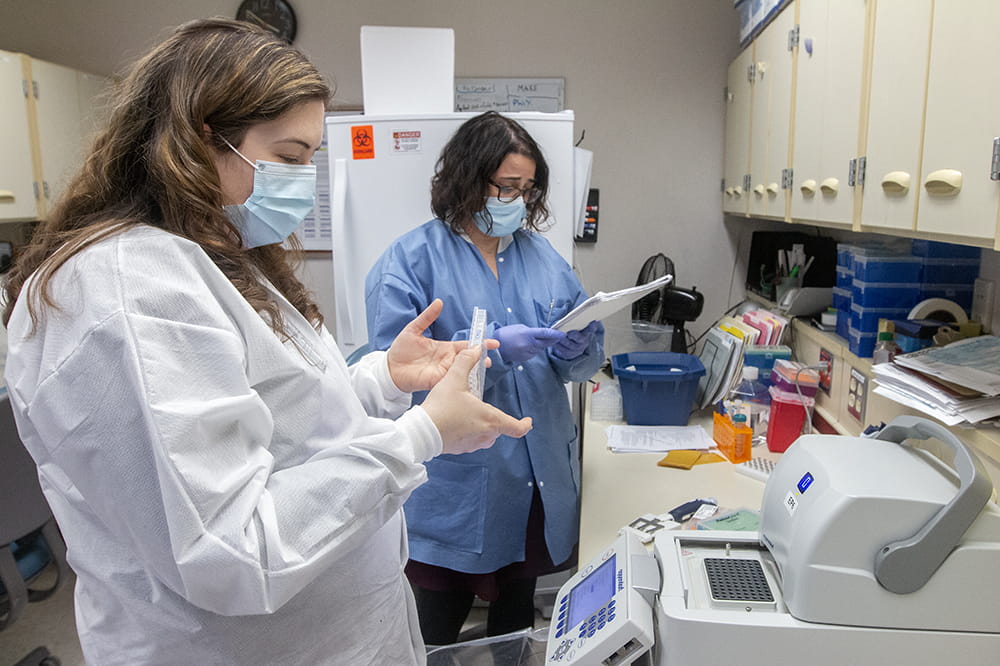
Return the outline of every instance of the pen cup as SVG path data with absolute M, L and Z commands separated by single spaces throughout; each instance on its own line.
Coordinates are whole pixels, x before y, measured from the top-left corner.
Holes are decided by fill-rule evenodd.
M 788 292 L 793 289 L 801 287 L 801 278 L 788 276 L 786 277 L 780 278 L 776 285 L 776 302 L 780 303 Z

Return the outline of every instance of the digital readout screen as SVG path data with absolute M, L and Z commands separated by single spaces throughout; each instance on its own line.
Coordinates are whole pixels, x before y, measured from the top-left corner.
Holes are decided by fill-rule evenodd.
M 574 627 L 590 616 L 611 599 L 615 593 L 615 586 L 616 556 L 613 555 L 610 559 L 606 561 L 572 589 L 569 596 L 568 627 Z

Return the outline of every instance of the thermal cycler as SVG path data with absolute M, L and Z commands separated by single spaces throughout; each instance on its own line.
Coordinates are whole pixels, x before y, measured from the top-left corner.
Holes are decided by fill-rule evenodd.
M 803 435 L 788 449 L 769 476 L 764 490 L 759 533 L 686 530 L 658 532 L 651 552 L 630 530 L 624 530 L 612 545 L 568 580 L 557 595 L 547 646 L 546 664 L 615 665 L 637 662 L 685 666 L 719 664 L 1000 664 L 1000 516 L 991 481 L 980 460 L 949 430 L 923 418 L 899 416 L 873 438 Z M 919 445 L 918 440 L 937 440 L 944 446 Z

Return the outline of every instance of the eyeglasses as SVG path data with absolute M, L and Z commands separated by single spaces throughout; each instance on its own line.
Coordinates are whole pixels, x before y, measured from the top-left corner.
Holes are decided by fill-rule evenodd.
M 532 184 L 525 188 L 519 188 L 511 186 L 502 185 L 490 180 L 489 183 L 498 189 L 498 193 L 497 197 L 501 203 L 511 203 L 519 197 L 523 199 L 526 204 L 530 204 L 534 203 L 540 199 L 542 193 L 541 189 L 537 188 Z

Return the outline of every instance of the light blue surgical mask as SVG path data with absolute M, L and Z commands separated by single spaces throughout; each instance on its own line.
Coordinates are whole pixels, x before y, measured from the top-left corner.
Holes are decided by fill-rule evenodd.
M 474 214 L 474 221 L 478 229 L 489 236 L 496 237 L 504 237 L 512 234 L 521 226 L 526 215 L 526 205 L 521 197 L 505 204 L 495 197 L 487 197 L 484 211 L 480 211 Z M 490 218 L 492 218 L 492 227 L 490 227 Z
M 250 248 L 284 242 L 314 208 L 316 193 L 316 165 L 294 165 L 258 160 L 255 165 L 224 138 L 220 137 L 230 148 L 254 169 L 254 181 L 252 193 L 243 204 L 225 206 L 224 211 L 234 225 L 240 230 L 245 247 Z

